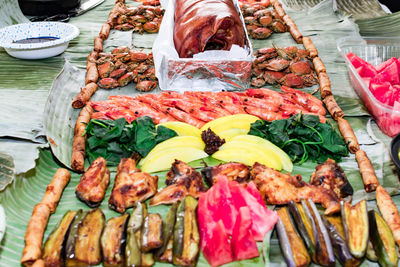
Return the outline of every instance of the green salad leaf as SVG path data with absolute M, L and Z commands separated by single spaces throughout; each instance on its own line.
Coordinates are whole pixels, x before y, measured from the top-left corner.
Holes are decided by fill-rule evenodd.
M 251 124 L 250 130 L 248 134 L 258 136 L 268 140 L 284 150 L 289 156 L 293 162 L 303 163 L 308 160 L 320 163 L 324 162 L 328 158 L 334 159 L 335 161 L 340 162 L 342 157 L 347 157 L 349 153 L 345 142 L 342 138 L 329 123 L 321 123 L 318 116 L 306 114 L 297 114 L 288 119 L 276 120 L 271 122 L 262 120 L 259 120 Z
M 116 120 L 104 120 L 92 119 L 86 127 L 87 139 L 87 156 L 90 163 L 101 156 L 107 161 L 107 165 L 112 166 L 117 166 L 123 157 L 129 157 L 136 152 L 142 157 L 145 157 L 157 144 L 178 135 L 176 132 L 163 126 L 156 127 L 152 119 L 148 115 L 137 119 L 130 124 L 129 124 L 124 117 Z

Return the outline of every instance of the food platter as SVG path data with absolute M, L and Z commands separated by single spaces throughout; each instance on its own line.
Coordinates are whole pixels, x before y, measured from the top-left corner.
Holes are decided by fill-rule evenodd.
M 59 165 L 54 161 L 50 152 L 46 150 L 40 153 L 40 157 L 37 163 L 37 167 L 34 173 L 17 177 L 15 181 L 2 195 L 2 202 L 7 215 L 8 227 L 2 253 L 0 258 L 9 265 L 13 266 L 18 264 L 23 246 L 23 238 L 34 204 L 39 203 L 47 185 L 50 181 Z M 70 105 L 72 100 L 84 82 L 85 71 L 77 69 L 66 63 L 63 71 L 55 80 L 46 108 L 45 127 L 52 151 L 62 164 L 69 167 L 74 124 L 80 110 L 73 110 Z M 391 194 L 398 194 L 398 179 L 388 169 L 389 162 L 387 156 L 376 152 L 383 146 L 370 137 L 367 127 L 372 127 L 367 118 L 346 118 L 354 128 L 360 144 L 374 163 L 374 167 L 379 181 Z M 87 210 L 88 206 L 76 199 L 74 190 L 80 179 L 80 174 L 73 173 L 71 181 L 64 192 L 55 214 L 51 215 L 45 235 L 45 239 L 54 228 L 65 212 L 70 209 L 76 210 L 80 208 Z M 261 253 L 258 258 L 232 263 L 232 265 L 255 265 L 260 266 L 270 262 L 274 264 L 283 264 L 283 260 L 275 233 L 270 240 L 268 234 L 264 241 L 257 244 Z M 363 198 L 374 199 L 374 195 L 366 193 L 362 181 L 354 156 L 350 156 L 341 163 L 355 192 L 353 199 L 354 203 Z M 92 101 L 106 100 L 108 96 L 117 94 L 134 96 L 138 95 L 131 86 L 110 91 L 100 90 L 93 96 Z M 344 109 L 346 114 L 349 109 L 350 114 L 366 114 L 355 104 L 346 105 L 346 94 L 342 94 L 339 88 L 337 101 Z M 317 163 L 307 162 L 302 165 L 294 166 L 293 173 L 300 173 L 307 182 Z M 119 214 L 108 208 L 107 202 L 103 201 L 100 207 L 107 219 L 114 217 Z M 163 217 L 167 216 L 168 208 L 164 206 L 150 207 L 150 213 L 158 213 Z M 160 187 L 165 186 L 165 172 L 158 173 Z M 330 60 L 331 55 L 322 53 L 320 57 L 329 59 L 325 63 L 329 73 Z M 294 45 L 291 37 L 284 39 L 280 45 Z M 200 266 L 208 264 L 202 253 L 197 264 Z M 333 73 L 332 78 L 334 88 L 336 85 L 336 76 L 341 76 L 337 73 Z M 202 167 L 202 162 L 198 161 L 190 164 L 195 167 Z M 108 199 L 111 193 L 111 187 L 109 187 L 104 198 Z M 207 158 L 206 162 L 211 166 L 217 163 Z M 111 177 L 115 177 L 115 168 L 111 168 Z M 308 88 L 305 90 L 311 93 L 316 88 Z M 318 47 L 320 37 L 316 37 L 315 42 Z M 18 209 L 24 211 L 20 214 L 12 211 Z M 255 48 L 265 47 L 257 42 Z M 374 208 L 374 200 L 367 204 Z M 272 42 L 279 42 L 274 36 Z M 10 228 L 14 228 L 15 232 L 10 233 Z M 157 90 L 151 94 L 161 94 Z M 110 47 L 114 46 L 111 39 Z M 393 198 L 396 204 L 398 198 Z M 294 13 L 293 18 L 296 22 L 296 17 Z M 333 119 L 328 120 L 334 124 Z M 299 28 L 304 27 L 299 24 Z M 108 46 L 107 41 L 104 46 Z M 20 197 L 21 193 L 25 196 Z

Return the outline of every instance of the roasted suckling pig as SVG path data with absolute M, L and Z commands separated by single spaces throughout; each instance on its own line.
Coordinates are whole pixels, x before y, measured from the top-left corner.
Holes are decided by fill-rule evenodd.
M 244 47 L 246 40 L 246 36 L 240 16 L 232 0 L 222 0 L 218 1 L 212 0 L 176 0 L 174 35 L 174 42 L 176 50 L 181 58 L 191 58 L 193 55 L 206 50 L 230 50 L 233 44 Z
M 339 198 L 343 198 L 349 195 L 353 195 L 353 189 L 350 183 L 349 183 L 345 174 L 341 167 L 332 159 L 327 159 L 323 164 L 319 164 L 316 168 L 315 172 L 311 176 L 310 184 L 332 190 Z
M 230 181 L 236 181 L 240 183 L 245 182 L 249 179 L 250 173 L 249 168 L 247 165 L 240 163 L 235 163 L 231 162 L 231 163 L 220 164 L 216 166 L 212 167 L 206 167 L 201 170 L 201 172 L 207 184 L 211 186 L 217 182 L 219 175 L 223 175 L 227 177 Z
M 191 167 L 184 162 L 176 160 L 172 165 L 171 170 L 167 173 L 166 178 L 166 183 L 167 187 L 158 192 L 150 201 L 150 205 L 169 204 L 176 202 L 183 199 L 186 195 L 190 195 L 196 198 L 198 198 L 201 192 L 205 192 L 207 190 L 202 180 L 201 174 Z
M 303 199 L 311 198 L 316 203 L 321 203 L 326 209 L 324 214 L 331 214 L 340 211 L 340 206 L 339 199 L 332 190 L 320 187 L 306 183 L 302 180 L 300 175 L 293 176 L 276 171 L 259 163 L 255 163 L 252 168 L 251 175 L 260 192 L 267 204 L 274 204 L 278 205 L 287 204 L 292 200 L 297 203 Z
M 80 181 L 76 188 L 76 195 L 80 200 L 84 202 L 90 207 L 96 207 L 100 205 L 105 195 L 107 187 L 108 187 L 110 178 L 110 172 L 106 165 L 106 161 L 103 157 L 99 157 L 94 161 L 82 176 Z
M 158 177 L 147 174 L 136 168 L 135 160 L 128 158 L 123 158 L 119 164 L 117 170 L 114 186 L 109 200 L 109 207 L 117 211 L 118 212 L 122 213 L 128 208 L 133 207 L 136 203 L 144 201 L 152 196 L 156 193 L 157 189 Z

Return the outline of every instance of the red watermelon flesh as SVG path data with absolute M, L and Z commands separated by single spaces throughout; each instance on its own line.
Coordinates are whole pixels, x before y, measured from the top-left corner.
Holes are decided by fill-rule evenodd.
M 212 267 L 217 266 L 225 264 L 234 261 L 231 248 L 229 236 L 225 230 L 224 224 L 221 219 L 211 229 L 210 237 L 207 241 L 207 245 L 203 247 L 202 251 L 204 256 L 208 262 Z
M 399 70 L 397 62 L 393 62 L 382 71 L 378 75 L 385 74 L 389 77 L 388 78 L 386 81 L 388 81 L 394 84 L 398 84 L 400 83 L 399 76 Z
M 394 57 L 390 59 L 383 62 L 375 67 L 375 70 L 376 68 L 377 72 L 381 72 L 383 70 L 388 66 L 394 62 L 397 62 L 395 63 L 399 64 L 397 58 Z
M 353 53 L 351 52 L 347 54 L 347 58 L 349 59 L 352 64 L 356 69 L 367 64 L 370 64 Z
M 363 68 L 362 75 L 360 76 L 365 77 L 371 77 L 371 78 L 378 74 L 378 73 L 373 65 L 372 65 L 368 63 L 368 65 L 364 65 Z
M 362 73 L 363 75 L 364 66 L 359 66 L 361 67 L 356 68 L 357 73 L 362 77 L 363 77 Z
M 363 80 L 365 84 L 369 87 L 370 83 L 370 82 L 372 78 L 368 77 L 362 77 Z
M 390 82 L 378 83 L 373 83 L 372 79 L 370 85 L 370 87 L 371 92 L 372 92 L 376 99 L 385 104 L 389 104 L 392 98 L 393 93 Z

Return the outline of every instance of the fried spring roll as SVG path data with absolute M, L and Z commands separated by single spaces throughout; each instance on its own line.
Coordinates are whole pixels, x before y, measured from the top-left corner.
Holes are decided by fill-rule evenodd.
M 318 51 L 312 41 L 310 37 L 304 36 L 303 37 L 303 44 L 306 49 L 309 53 L 311 58 L 314 58 L 318 56 Z
M 88 55 L 87 60 L 87 71 L 91 65 L 90 63 L 95 63 L 96 65 L 96 60 L 98 59 L 99 53 L 95 51 L 93 51 Z
M 110 31 L 111 28 L 109 24 L 105 23 L 107 24 L 103 24 L 100 31 L 99 36 L 104 40 L 108 38 Z
M 91 82 L 81 89 L 80 93 L 78 94 L 72 103 L 72 107 L 75 108 L 81 108 L 85 106 L 90 100 L 92 95 L 97 91 L 98 87 L 98 86 L 95 82 Z
M 42 259 L 38 259 L 40 260 L 36 260 L 33 264 L 32 267 L 45 267 L 45 263 Z
M 32 215 L 29 221 L 25 235 L 24 239 L 25 241 L 25 246 L 22 253 L 21 261 L 22 265 L 27 266 L 32 266 L 35 261 L 41 258 L 41 248 L 44 234 L 50 214 L 50 210 L 48 206 L 43 203 L 38 203 L 33 209 Z
M 94 49 L 95 51 L 100 53 L 101 52 L 103 51 L 103 40 L 100 36 L 96 36 L 98 37 L 95 37 L 94 42 Z
M 80 181 L 76 188 L 75 194 L 81 201 L 85 203 L 90 207 L 98 207 L 101 203 L 105 195 L 107 187 L 108 187 L 110 178 L 110 172 L 106 165 L 106 161 L 103 157 L 99 157 L 94 161 L 82 176 Z
M 117 172 L 112 192 L 109 201 L 109 207 L 114 210 L 121 213 L 125 212 L 126 209 L 132 207 L 136 204 L 144 201 L 154 195 L 157 191 L 158 176 L 152 176 L 146 173 L 141 172 L 140 169 L 136 168 L 135 160 L 130 158 L 122 158 L 117 168 Z
M 274 9 L 275 9 L 279 16 L 283 18 L 286 14 L 286 13 L 279 2 L 277 0 L 273 5 Z
M 355 155 L 356 160 L 358 164 L 359 168 L 363 181 L 365 190 L 368 192 L 374 192 L 379 185 L 379 183 L 376 174 L 370 160 L 367 155 L 365 151 L 361 150 L 358 150 Z
M 320 57 L 314 57 L 312 61 L 314 66 L 314 68 L 318 76 L 321 74 L 319 73 L 324 73 L 326 72 L 326 68 L 322 61 Z M 328 78 L 329 80 L 329 77 Z
M 85 149 L 86 136 L 85 132 L 86 126 L 89 122 L 93 111 L 92 106 L 87 104 L 81 111 L 75 125 L 73 144 L 71 162 L 71 168 L 76 171 L 82 172 L 84 171 Z
M 358 151 L 359 151 L 359 145 L 356 137 L 352 128 L 348 122 L 348 121 L 343 118 L 338 118 L 337 122 L 338 122 L 339 129 L 348 146 L 349 151 L 354 154 Z
M 302 39 L 303 37 L 301 33 L 298 29 L 296 25 L 289 15 L 285 15 L 283 18 L 284 21 L 288 27 L 291 34 L 294 40 L 298 43 L 302 43 Z
M 99 77 L 96 63 L 88 63 L 87 71 L 86 75 L 85 84 L 86 85 L 90 83 L 97 83 Z
M 330 95 L 332 95 L 330 78 L 329 77 L 325 72 L 321 72 L 318 74 L 319 84 L 320 82 L 321 93 L 321 97 L 324 98 Z
M 71 175 L 68 170 L 63 168 L 58 168 L 52 180 L 48 185 L 45 192 L 43 197 L 41 203 L 46 204 L 49 208 L 51 213 L 54 213 L 62 194 L 65 187 L 69 182 L 70 181 Z
M 339 106 L 336 101 L 333 95 L 329 95 L 323 99 L 324 104 L 325 102 L 326 107 L 333 118 L 336 120 L 343 117 L 344 115 L 344 113 Z
M 393 201 L 391 197 L 388 193 L 383 187 L 379 185 L 376 190 L 376 197 L 377 205 L 382 215 L 382 216 L 388 225 L 391 230 L 396 243 L 399 247 L 400 249 L 400 216 L 396 206 Z

